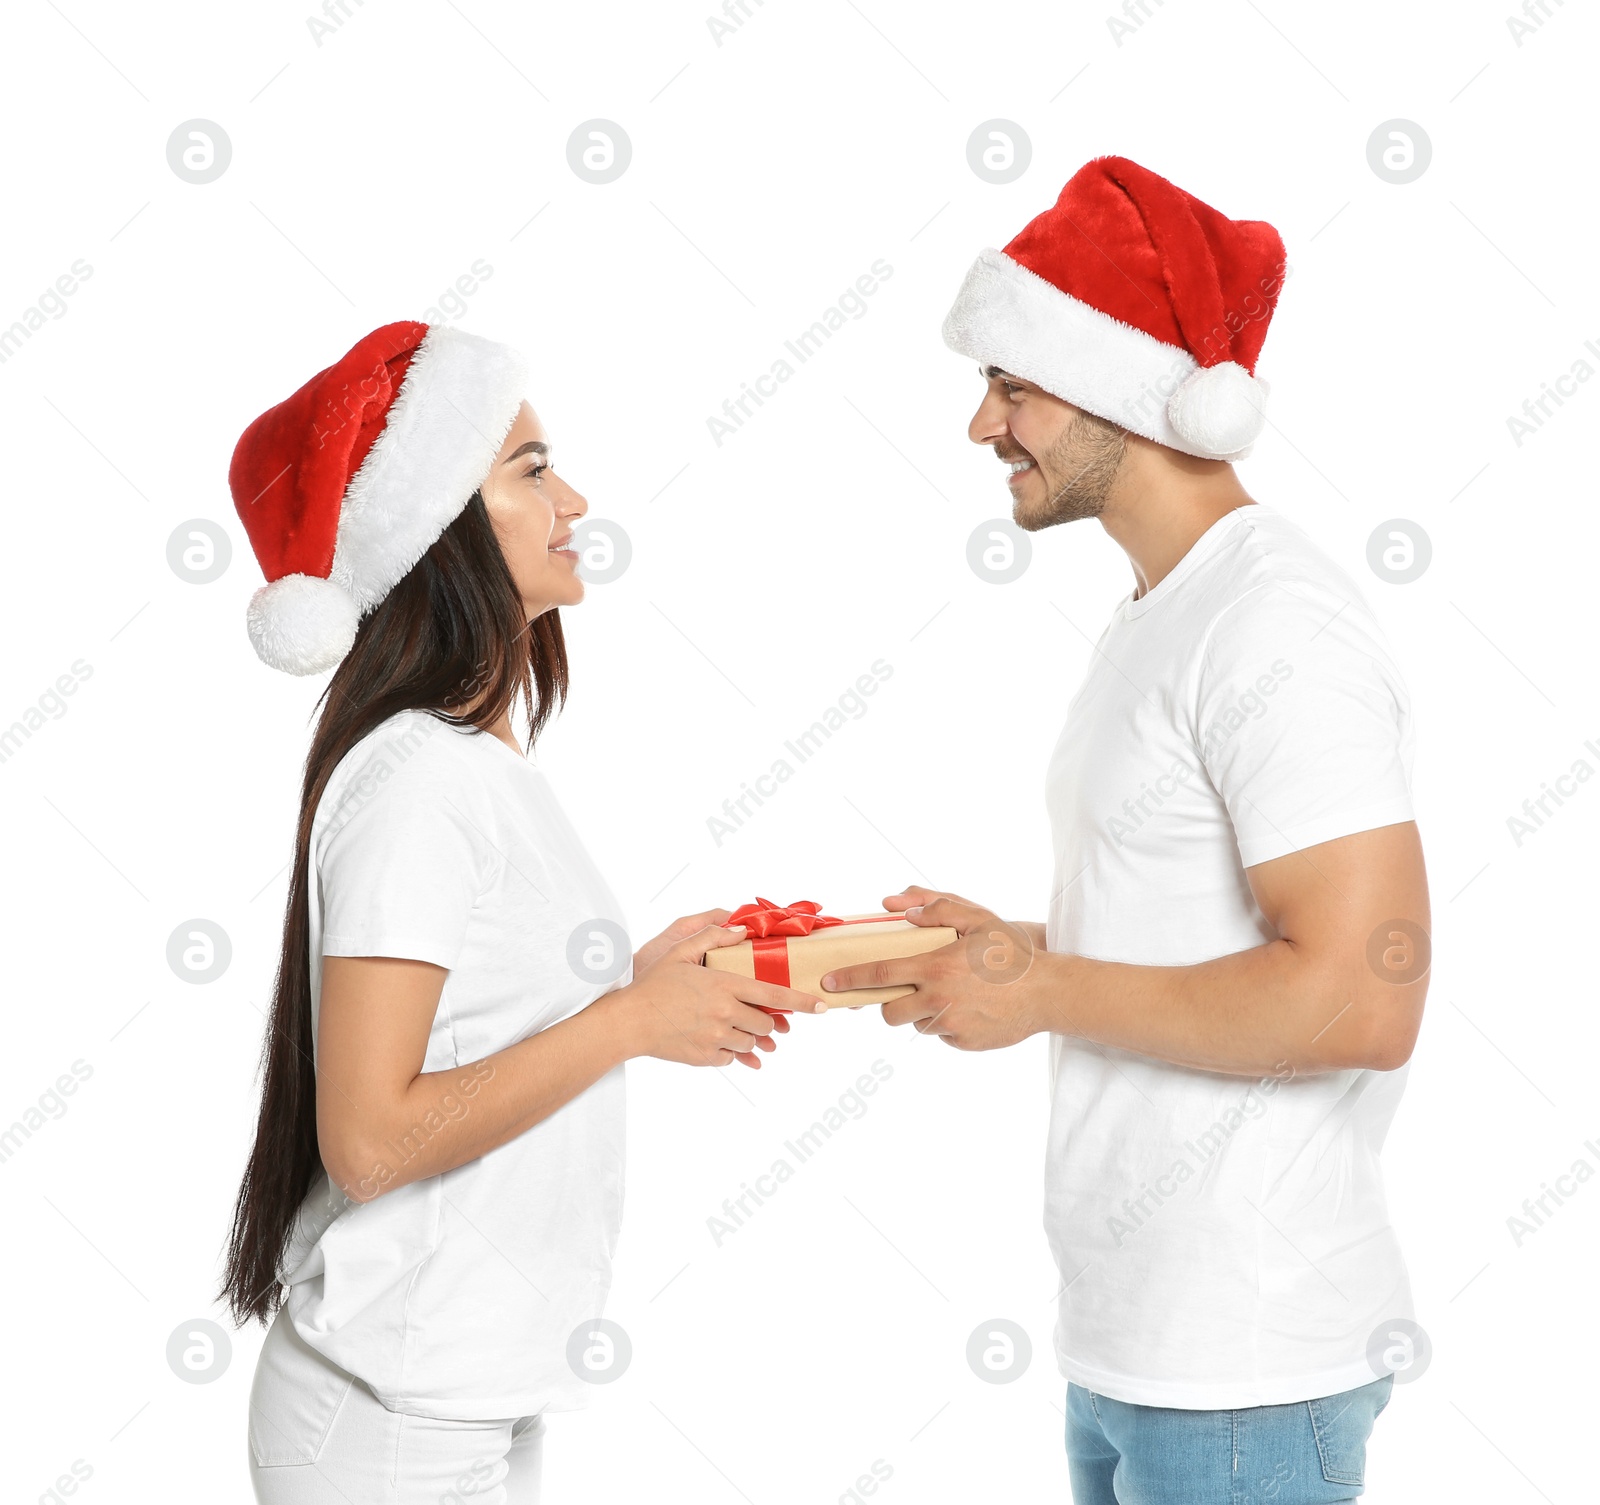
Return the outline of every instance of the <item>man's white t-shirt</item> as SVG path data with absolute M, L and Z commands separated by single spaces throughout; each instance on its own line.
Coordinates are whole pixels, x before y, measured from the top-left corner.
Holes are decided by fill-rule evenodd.
M 1275 509 L 1253 503 L 1220 518 L 1152 591 L 1121 603 L 1101 637 L 1048 769 L 1047 792 L 1057 867 L 1047 926 L 1047 948 L 1115 962 L 1163 966 L 1192 964 L 1257 947 L 1277 934 L 1255 905 L 1245 869 L 1330 839 L 1411 819 L 1412 718 L 1407 690 L 1357 586 Z M 1378 1158 L 1406 1073 L 1350 1069 L 1297 1077 L 1286 1068 L 1256 1079 L 1197 1070 L 1055 1034 L 1045 1222 L 1063 1282 L 1055 1340 L 1062 1373 L 1073 1382 L 1126 1403 L 1213 1410 L 1304 1401 L 1372 1382 L 1367 1339 L 1381 1323 L 1411 1314 L 1408 1279 L 1386 1207 Z
M 588 1389 L 568 1364 L 567 1343 L 575 1328 L 603 1312 L 620 1222 L 624 1181 L 624 1070 L 620 1065 L 544 1121 L 476 1160 L 357 1203 L 320 1179 L 304 1206 L 285 1262 L 288 1318 L 309 1345 L 365 1382 L 390 1410 L 446 1419 L 508 1418 L 582 1406 Z M 539 770 L 491 734 L 456 728 L 422 712 L 403 712 L 382 724 L 341 759 L 319 804 L 312 831 L 309 895 L 313 1018 L 320 999 L 321 958 L 328 955 L 412 958 L 448 969 L 421 1069 L 432 1072 L 479 1063 L 631 980 L 631 954 L 619 943 L 611 982 L 591 980 L 607 971 L 605 920 L 622 935 L 623 915 Z M 421 1122 L 382 1152 L 391 1173 L 449 1118 L 470 1116 L 479 1083 L 473 1081 L 434 1122 Z M 569 939 L 581 931 L 577 967 L 569 958 Z

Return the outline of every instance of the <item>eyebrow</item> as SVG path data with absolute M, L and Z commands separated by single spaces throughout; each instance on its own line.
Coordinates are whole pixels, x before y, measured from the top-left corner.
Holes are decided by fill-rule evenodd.
M 504 464 L 510 464 L 531 451 L 547 458 L 550 452 L 548 444 L 542 441 L 530 441 L 523 444 L 508 457 Z
M 981 374 L 987 379 L 993 379 L 1000 378 L 1016 380 L 1013 374 L 995 365 L 988 365 L 980 368 Z

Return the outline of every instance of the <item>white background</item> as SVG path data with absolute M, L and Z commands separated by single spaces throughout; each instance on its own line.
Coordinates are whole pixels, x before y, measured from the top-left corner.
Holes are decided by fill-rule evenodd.
M 423 316 L 477 258 L 493 267 L 458 322 L 527 349 L 561 469 L 633 542 L 632 568 L 566 615 L 575 688 L 538 752 L 643 939 L 680 913 L 761 894 L 859 912 L 911 879 L 955 888 L 1018 918 L 1042 918 L 1050 868 L 1041 772 L 1092 641 L 1132 581 L 1124 559 L 1092 523 L 1043 535 L 1018 583 L 986 584 L 965 563 L 971 530 L 1009 508 L 998 465 L 964 437 L 979 378 L 939 342 L 938 325 L 976 251 L 1005 243 L 1091 155 L 1124 153 L 1234 216 L 1274 222 L 1293 266 L 1259 369 L 1273 384 L 1272 425 L 1240 475 L 1362 581 L 1412 685 L 1421 725 L 1416 788 L 1437 917 L 1430 1008 L 1385 1163 L 1433 1365 L 1398 1394 L 1372 1440 L 1368 1500 L 1582 1501 L 1593 1489 L 1595 1182 L 1517 1247 L 1506 1220 L 1596 1142 L 1592 855 L 1600 792 L 1591 782 L 1518 846 L 1506 818 L 1600 741 L 1593 671 L 1594 382 L 1518 447 L 1505 420 L 1600 340 L 1593 276 L 1593 14 L 1569 4 L 1517 44 L 1498 5 L 1172 1 L 1116 42 L 1102 5 L 931 6 L 908 0 L 768 0 L 716 45 L 704 1 L 526 8 L 495 0 L 370 0 L 317 46 L 302 6 L 27 0 L 10 10 L 1 122 L 10 148 L 0 327 L 82 258 L 93 273 L 0 368 L 9 529 L 0 726 L 11 724 L 80 659 L 93 673 L 0 768 L 9 1002 L 0 1127 L 82 1060 L 93 1074 L 1 1167 L 8 1499 L 31 1502 L 80 1459 L 85 1500 L 246 1500 L 244 1409 L 260 1332 L 242 1331 L 215 1383 L 181 1384 L 164 1359 L 169 1333 L 214 1307 L 220 1248 L 254 1119 L 254 1067 L 276 953 L 300 762 L 318 686 L 263 668 L 242 629 L 257 570 L 225 488 L 230 450 L 245 424 L 382 321 Z M 1040 1226 L 1046 1042 L 979 1057 L 885 1028 L 873 1013 L 802 1020 L 760 1074 L 631 1067 L 629 1201 L 610 1314 L 634 1340 L 631 1370 L 550 1430 L 548 1499 L 831 1503 L 883 1459 L 885 1501 L 1065 1500 L 1061 1382 L 1049 1357 L 1055 1277 Z M 848 1127 L 719 1249 L 705 1221 L 880 1057 L 894 1075 Z M 706 820 L 880 657 L 894 672 L 870 706 L 720 847 Z M 705 422 L 880 257 L 894 273 L 828 346 L 720 448 Z M 1032 1335 L 1033 1365 L 1012 1385 L 981 1384 L 963 1357 L 973 1327 L 1003 1315 Z M 595 116 L 621 123 L 634 147 L 626 174 L 598 187 L 568 168 L 568 135 Z M 1414 584 L 1386 584 L 1366 566 L 1368 535 L 1398 517 L 1427 531 L 1434 560 Z M 233 563 L 214 584 L 192 585 L 167 565 L 168 537 L 197 517 L 228 531 Z M 217 122 L 233 144 L 227 172 L 198 186 L 168 168 L 167 138 L 193 117 Z M 1434 146 L 1427 172 L 1397 186 L 1368 167 L 1369 136 L 1396 116 L 1419 123 Z M 168 935 L 200 916 L 232 938 L 227 973 L 198 987 L 167 966 Z M 1032 165 L 1003 187 L 968 168 L 967 137 L 995 116 L 1027 131 Z

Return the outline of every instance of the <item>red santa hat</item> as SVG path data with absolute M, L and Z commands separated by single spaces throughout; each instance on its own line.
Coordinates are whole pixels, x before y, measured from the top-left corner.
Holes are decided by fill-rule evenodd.
M 268 583 L 254 594 L 247 612 L 248 633 L 260 658 L 275 668 L 302 675 L 330 668 L 350 649 L 360 619 L 387 596 L 464 508 L 488 473 L 525 396 L 528 375 L 520 354 L 506 346 L 445 326 L 406 321 L 388 324 L 363 337 L 346 355 L 249 424 L 234 450 L 228 477 L 234 503 Z
M 1067 182 L 1054 206 L 1037 216 L 1001 251 L 986 249 L 974 263 L 943 326 L 944 341 L 957 352 L 1025 379 L 1072 404 L 1165 446 L 1208 459 L 1242 460 L 1265 425 L 1266 382 L 1255 376 L 1256 362 L 1287 271 L 1284 242 L 1268 222 L 1232 220 L 1158 175 L 1121 156 L 1093 158 Z

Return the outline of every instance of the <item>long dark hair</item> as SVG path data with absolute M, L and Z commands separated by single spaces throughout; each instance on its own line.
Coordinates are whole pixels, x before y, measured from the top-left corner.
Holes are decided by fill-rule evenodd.
M 282 1301 L 279 1269 L 301 1205 L 323 1169 L 318 1145 L 309 962 L 308 875 L 312 821 L 331 774 L 347 752 L 389 717 L 404 710 L 422 710 L 454 724 L 488 728 L 520 700 L 529 725 L 529 748 L 548 718 L 566 699 L 568 668 L 561 624 L 553 609 L 529 621 L 481 497 L 478 493 L 406 576 L 364 620 L 320 701 L 321 710 L 307 757 L 273 1005 L 262 1054 L 261 1100 L 254 1143 L 236 1198 L 221 1295 L 240 1326 L 252 1317 L 265 1324 Z

